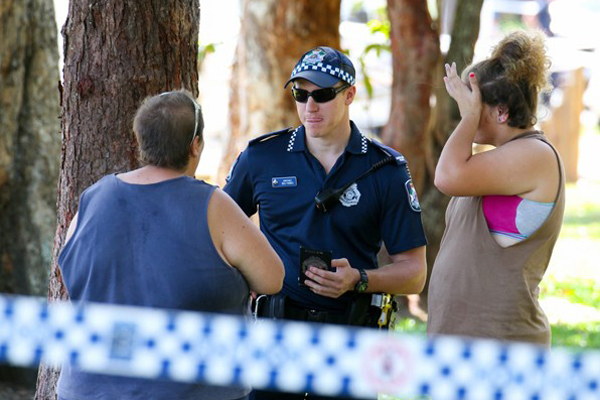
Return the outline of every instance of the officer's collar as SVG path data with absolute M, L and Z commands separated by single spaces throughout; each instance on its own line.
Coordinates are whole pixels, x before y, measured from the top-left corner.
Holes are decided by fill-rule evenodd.
M 351 131 L 350 138 L 345 150 L 350 153 L 355 154 L 367 154 L 367 145 L 369 140 L 360 132 L 354 122 L 350 121 Z M 287 151 L 292 152 L 297 152 L 306 150 L 305 133 L 305 129 L 303 124 L 292 132 L 288 142 Z
M 367 152 L 368 140 L 359 130 L 353 121 L 350 121 L 351 129 L 351 134 L 350 139 L 346 148 L 346 152 L 347 151 L 353 154 L 366 154 Z

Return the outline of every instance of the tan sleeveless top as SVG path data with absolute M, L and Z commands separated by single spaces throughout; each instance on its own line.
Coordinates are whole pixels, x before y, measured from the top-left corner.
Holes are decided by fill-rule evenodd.
M 558 153 L 541 132 L 532 132 L 518 138 L 536 138 L 550 145 L 556 154 L 560 173 L 559 188 L 552 211 L 542 226 L 528 238 L 507 248 L 500 247 L 490 233 L 483 213 L 481 197 L 452 197 L 446 212 L 446 228 L 432 272 L 429 289 L 427 330 L 429 335 L 444 334 L 500 339 L 504 340 L 532 342 L 550 346 L 550 330 L 548 321 L 538 302 L 539 284 L 548 266 L 554 246 L 559 234 L 563 218 L 565 203 L 564 169 Z

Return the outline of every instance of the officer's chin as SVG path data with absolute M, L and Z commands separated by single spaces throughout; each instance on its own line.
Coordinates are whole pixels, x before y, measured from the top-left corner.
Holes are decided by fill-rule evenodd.
M 324 128 L 323 130 L 321 126 L 318 126 L 321 124 L 313 124 L 309 125 L 305 125 L 305 131 L 308 137 L 320 137 L 324 135 Z

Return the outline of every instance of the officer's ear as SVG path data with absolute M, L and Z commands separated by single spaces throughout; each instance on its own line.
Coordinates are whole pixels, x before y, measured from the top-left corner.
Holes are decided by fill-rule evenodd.
M 345 92 L 344 90 L 345 98 L 345 105 L 349 106 L 353 101 L 355 97 L 356 93 L 356 86 L 352 85 L 354 86 L 350 86 Z

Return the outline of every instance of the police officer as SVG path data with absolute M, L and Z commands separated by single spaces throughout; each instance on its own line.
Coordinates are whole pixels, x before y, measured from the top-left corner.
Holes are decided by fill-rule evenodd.
M 291 90 L 302 125 L 295 129 L 287 129 L 262 136 L 251 141 L 232 166 L 224 189 L 249 216 L 259 211 L 260 227 L 284 263 L 286 274 L 282 291 L 270 304 L 271 315 L 280 318 L 355 325 L 375 325 L 380 314 L 371 307 L 371 293 L 413 294 L 422 291 L 426 277 L 425 238 L 421 218 L 421 210 L 406 161 L 398 152 L 364 136 L 349 118 L 349 107 L 355 97 L 355 70 L 349 58 L 336 49 L 320 46 L 305 53 L 298 62 L 285 86 L 292 84 Z M 299 283 L 302 253 L 301 248 L 308 248 L 317 260 L 308 264 L 303 286 Z M 255 391 L 254 399 L 300 399 L 305 396 Z M 383 241 L 391 258 L 391 264 L 378 267 L 377 256 Z M 326 268 L 328 254 L 332 257 L 330 271 Z M 322 398 L 310 395 L 310 399 Z

